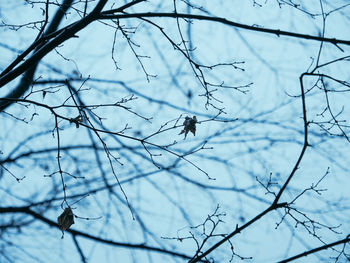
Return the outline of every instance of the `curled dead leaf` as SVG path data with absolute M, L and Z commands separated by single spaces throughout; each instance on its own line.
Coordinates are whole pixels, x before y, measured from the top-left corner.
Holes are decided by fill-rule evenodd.
M 66 230 L 73 224 L 74 224 L 74 215 L 71 208 L 70 207 L 66 207 L 64 211 L 57 219 L 58 224 L 60 229 L 62 232 L 62 233 Z
M 71 123 L 75 123 L 76 124 L 76 128 L 79 128 L 79 122 L 82 122 L 83 120 L 83 116 L 80 115 L 74 118 L 72 118 L 68 121 Z
M 191 118 L 187 116 L 186 115 L 185 120 L 183 123 L 184 127 L 182 131 L 179 134 L 179 135 L 185 133 L 185 139 L 187 136 L 188 132 L 192 132 L 195 137 L 196 130 L 196 126 L 197 120 L 196 116 L 194 116 Z

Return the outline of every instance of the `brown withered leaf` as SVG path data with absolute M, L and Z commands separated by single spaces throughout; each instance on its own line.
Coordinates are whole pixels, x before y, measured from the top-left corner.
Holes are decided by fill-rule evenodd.
M 74 118 L 72 118 L 68 121 L 71 123 L 75 123 L 76 124 L 76 128 L 79 128 L 79 122 L 82 122 L 83 120 L 83 116 L 80 115 Z
M 66 230 L 73 224 L 74 224 L 74 215 L 70 207 L 66 207 L 64 211 L 57 219 L 58 224 L 60 229 L 62 232 L 62 233 Z
M 197 120 L 196 116 L 194 116 L 191 118 L 187 116 L 186 115 L 185 120 L 183 123 L 184 127 L 182 131 L 179 134 L 179 135 L 185 133 L 185 135 L 184 140 L 187 136 L 188 132 L 192 132 L 195 137 L 196 130 L 196 126 Z

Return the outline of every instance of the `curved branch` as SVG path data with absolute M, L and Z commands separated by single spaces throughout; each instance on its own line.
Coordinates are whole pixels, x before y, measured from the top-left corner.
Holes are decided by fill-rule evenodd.
M 266 209 L 255 217 L 239 228 L 237 225 L 235 230 L 218 242 L 211 247 L 203 253 L 189 261 L 191 263 L 195 263 L 204 258 L 210 253 L 239 233 L 250 225 L 254 223 L 270 212 L 282 207 L 286 207 L 287 203 L 278 203 L 281 197 L 289 183 L 294 176 L 296 172 L 308 146 L 309 146 L 308 141 L 308 126 L 306 106 L 305 95 L 303 81 L 303 77 L 309 73 L 302 73 L 299 79 L 300 81 L 301 94 L 302 104 L 302 109 L 304 125 L 304 143 L 301 151 L 299 155 L 298 159 L 286 181 L 277 194 L 271 206 Z
M 37 51 L 31 57 L 16 68 L 12 70 L 0 77 L 0 88 L 16 78 L 23 73 L 29 70 L 33 70 L 33 65 L 35 65 L 47 54 L 59 45 L 71 38 L 75 37 L 75 34 L 84 28 L 92 22 L 96 20 L 137 18 L 154 17 L 182 18 L 218 22 L 227 25 L 258 32 L 273 34 L 278 36 L 283 35 L 297 38 L 313 40 L 331 43 L 338 47 L 338 44 L 350 45 L 350 40 L 344 40 L 332 38 L 328 38 L 286 31 L 253 26 L 248 25 L 235 22 L 220 17 L 216 17 L 178 13 L 155 13 L 113 14 L 109 14 L 112 12 L 122 12 L 125 8 L 143 1 L 140 0 L 131 2 L 131 3 L 117 9 L 101 12 L 101 11 L 108 0 L 100 0 L 94 10 L 90 14 L 78 21 L 58 31 L 54 32 L 52 40 L 41 46 L 38 46 Z M 26 89 L 22 88 L 16 89 L 7 96 L 7 98 L 19 98 L 26 90 L 32 81 L 33 75 L 29 78 L 24 77 L 23 80 L 27 83 L 22 87 L 27 87 Z M 0 104 L 0 112 L 10 105 L 8 101 L 7 104 Z M 36 66 L 34 66 L 35 71 Z
M 29 88 L 33 81 L 34 76 L 36 69 L 38 65 L 38 61 L 34 62 L 36 63 L 29 64 L 27 70 L 19 83 L 13 90 L 9 92 L 6 98 L 18 98 L 22 96 Z M 60 23 L 65 15 L 67 11 L 71 6 L 74 0 L 65 0 L 59 8 L 56 13 L 43 36 L 38 40 L 44 39 L 48 35 L 56 31 Z M 5 76 L 12 71 L 14 67 L 19 63 L 33 50 L 35 52 L 43 46 L 45 42 L 35 41 L 27 50 L 20 55 L 1 73 L 1 77 Z M 0 112 L 7 108 L 7 107 L 13 103 L 7 102 L 2 101 L 0 104 Z M 39 45 L 36 44 L 39 43 Z
M 328 249 L 329 248 L 342 244 L 346 244 L 346 243 L 350 242 L 350 235 L 347 236 L 347 237 L 341 240 L 331 243 L 325 245 L 309 250 L 289 258 L 278 262 L 279 263 L 285 263 L 290 262 L 299 258 L 304 257 L 317 252 Z
M 134 249 L 146 250 L 148 251 L 155 252 L 171 256 L 173 256 L 185 259 L 190 259 L 191 257 L 184 254 L 165 249 L 156 247 L 149 246 L 142 243 L 138 244 L 119 242 L 103 238 L 98 237 L 87 233 L 71 229 L 65 230 L 74 236 L 74 237 L 79 236 L 95 241 L 105 244 L 114 246 L 127 248 Z M 52 227 L 59 227 L 59 225 L 55 222 L 30 209 L 30 207 L 27 206 L 23 207 L 0 207 L 0 214 L 5 213 L 24 213 L 32 216 L 36 219 L 41 221 Z
M 264 28 L 265 27 L 252 26 L 231 21 L 224 18 L 200 15 L 187 14 L 183 13 L 148 13 L 118 14 L 110 15 L 107 11 L 101 13 L 99 19 L 119 19 L 134 18 L 157 17 L 180 18 L 198 20 L 211 21 L 220 23 L 238 28 L 246 29 L 247 30 L 265 33 L 272 34 L 279 36 L 286 36 L 303 39 L 327 42 L 336 45 L 339 49 L 338 44 L 350 45 L 350 40 L 346 40 L 316 36 L 298 33 L 276 29 Z
M 36 40 L 21 54 L 0 74 L 1 77 L 9 72 L 25 58 L 31 51 L 35 50 L 35 51 L 39 49 L 42 45 L 46 38 L 46 36 L 56 31 L 62 19 L 72 4 L 74 0 L 65 0 L 60 6 L 45 32 L 41 37 L 40 33 L 42 32 L 39 32 L 39 34 Z M 41 28 L 43 29 L 47 25 L 46 24 Z M 34 69 L 38 65 L 33 65 Z M 46 15 L 48 15 L 48 13 L 46 10 Z M 46 18 L 45 23 L 46 23 L 47 19 Z M 47 8 L 48 10 L 48 5 Z
M 54 49 L 59 45 L 64 42 L 68 39 L 75 37 L 75 34 L 97 19 L 99 14 L 104 6 L 107 2 L 107 0 L 100 0 L 97 4 L 93 11 L 88 15 L 77 22 L 70 25 L 59 31 L 60 33 L 54 38 L 50 41 L 38 46 L 35 50 L 34 54 L 29 58 L 17 67 L 0 77 L 0 87 L 2 87 L 16 78 L 23 73 L 26 72 L 26 73 L 21 82 L 18 86 L 5 97 L 11 99 L 16 99 L 22 96 L 29 87 L 33 80 L 33 78 L 37 64 L 42 58 Z M 12 104 L 10 101 L 0 103 L 0 112 L 4 110 L 7 107 Z M 72 0 L 66 0 L 67 2 Z M 47 35 L 46 33 L 44 37 Z M 24 82 L 22 85 L 22 81 Z
M 308 74 L 307 73 L 303 73 L 299 78 L 301 91 L 302 107 L 303 116 L 304 128 L 304 143 L 301 151 L 297 161 L 295 164 L 293 169 L 286 181 L 277 194 L 273 204 L 277 204 L 281 196 L 285 190 L 291 179 L 292 179 L 299 167 L 299 165 L 305 153 L 308 146 L 309 146 L 308 141 L 308 125 L 306 107 L 305 94 L 303 82 L 303 77 Z

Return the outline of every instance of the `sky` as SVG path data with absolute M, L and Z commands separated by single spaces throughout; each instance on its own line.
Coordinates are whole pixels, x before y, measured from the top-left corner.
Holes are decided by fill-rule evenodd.
M 324 43 L 316 41 L 251 31 L 215 22 L 154 17 L 148 21 L 137 19 L 103 20 L 95 21 L 41 59 L 34 78 L 36 82 L 24 97 L 55 108 L 57 114 L 74 119 L 79 113 L 64 82 L 67 78 L 84 105 L 92 105 L 78 128 L 74 123 L 60 118 L 56 124 L 54 114 L 39 105 L 19 103 L 13 105 L 0 114 L 0 161 L 17 157 L 16 162 L 1 162 L 0 193 L 3 207 L 24 206 L 57 197 L 49 206 L 39 205 L 33 209 L 54 221 L 63 211 L 61 206 L 64 196 L 57 158 L 57 124 L 59 128 L 61 152 L 60 164 L 64 173 L 67 201 L 76 216 L 72 229 L 111 240 L 128 243 L 143 243 L 193 256 L 196 250 L 196 242 L 203 240 L 202 223 L 208 232 L 213 224 L 205 219 L 214 213 L 212 220 L 221 220 L 214 234 L 226 234 L 247 222 L 268 207 L 294 167 L 304 143 L 304 132 L 300 80 L 301 74 L 323 64 L 349 55 L 349 46 Z M 234 250 L 233 262 L 240 261 L 239 257 L 253 257 L 246 262 L 275 262 L 318 246 L 344 238 L 349 232 L 349 195 L 347 189 L 349 142 L 342 134 L 349 136 L 349 126 L 331 125 L 334 116 L 343 125 L 349 116 L 349 58 L 318 68 L 313 72 L 333 77 L 322 79 L 330 92 L 325 93 L 321 81 L 315 76 L 304 76 L 310 144 L 293 178 L 281 198 L 280 202 L 290 202 L 290 209 L 280 209 L 270 213 L 231 240 Z M 219 17 L 242 24 L 319 36 L 324 32 L 325 37 L 349 40 L 348 1 L 296 1 L 301 4 L 296 8 L 290 5 L 291 1 L 233 1 L 175 1 L 178 12 Z M 62 240 L 60 230 L 35 220 L 20 228 L 19 233 L 11 229 L 3 233 L 1 262 L 62 262 L 82 262 L 71 235 L 67 232 Z M 44 20 L 44 1 L 14 1 L 0 0 L 0 67 L 1 71 L 33 42 L 38 32 L 31 22 Z M 79 245 L 89 262 L 185 262 L 181 258 L 112 246 L 77 237 Z M 143 12 L 174 13 L 174 1 L 151 1 L 127 9 L 129 13 Z M 78 1 L 61 23 L 60 28 L 79 20 L 85 1 Z M 226 243 L 210 255 L 217 262 L 229 262 L 231 255 L 230 244 Z M 196 134 L 180 135 L 185 116 L 197 116 Z M 190 59 L 199 65 L 207 82 L 214 85 L 206 87 L 213 96 L 208 103 L 200 72 L 184 55 L 183 37 Z M 337 256 L 337 251 L 327 250 L 307 257 L 307 262 L 329 262 L 329 256 Z M 12 220 L 24 223 L 32 217 L 23 215 L 1 214 L 1 225 Z M 4 96 L 20 82 L 18 78 L 0 88 L 0 98 Z M 126 1 L 108 1 L 103 11 L 119 6 Z M 220 240 L 221 236 L 214 236 L 203 247 L 208 248 Z M 85 128 L 83 124 L 118 134 L 114 135 Z M 56 0 L 49 6 L 49 17 L 56 13 Z M 103 187 L 113 184 L 113 190 L 92 191 Z M 17 177 L 26 177 L 18 183 L 8 171 Z M 324 24 L 321 9 L 328 14 Z M 189 8 L 185 2 L 191 2 L 195 7 Z M 96 1 L 87 6 L 91 11 Z M 345 257 L 340 257 L 338 262 L 345 262 Z

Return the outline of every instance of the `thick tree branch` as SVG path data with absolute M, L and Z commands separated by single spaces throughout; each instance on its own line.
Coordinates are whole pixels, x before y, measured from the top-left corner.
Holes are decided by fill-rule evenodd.
M 308 146 L 308 126 L 306 106 L 304 87 L 303 82 L 303 77 L 308 73 L 304 73 L 299 77 L 301 91 L 302 109 L 304 125 L 304 143 L 300 154 L 290 174 L 285 182 L 277 194 L 271 206 L 266 209 L 255 217 L 239 228 L 237 225 L 235 230 L 214 245 L 203 253 L 188 262 L 193 263 L 198 262 L 220 246 L 227 241 L 240 232 L 245 229 L 250 225 L 261 219 L 264 216 L 272 211 L 282 207 L 286 207 L 287 203 L 278 203 L 281 197 L 291 180 L 294 176 L 296 172 Z
M 39 49 L 42 45 L 45 42 L 43 42 L 46 38 L 46 36 L 51 34 L 56 31 L 65 14 L 71 6 L 73 2 L 73 0 L 65 0 L 60 6 L 49 25 L 49 26 L 42 37 L 40 31 L 37 38 L 27 50 L 26 50 L 15 59 L 0 75 L 1 77 L 8 73 L 9 72 L 25 58 L 31 51 L 35 50 L 35 51 Z M 33 65 L 33 68 L 36 68 L 37 65 Z M 46 10 L 46 15 L 48 15 L 47 12 Z
M 289 176 L 277 194 L 273 204 L 277 204 L 282 195 L 286 188 L 298 169 L 302 159 L 305 153 L 308 146 L 309 146 L 308 141 L 308 128 L 307 113 L 306 108 L 305 93 L 304 89 L 303 78 L 306 74 L 307 73 L 303 73 L 299 78 L 301 91 L 302 109 L 303 116 L 304 130 L 304 143 L 301 151 L 297 161 L 294 166 Z
M 196 257 L 191 259 L 188 263 L 194 263 L 199 262 L 213 251 L 229 240 L 234 236 L 240 233 L 251 225 L 259 220 L 267 214 L 272 211 L 285 206 L 286 205 L 285 203 L 281 203 L 281 204 L 272 205 L 256 216 L 240 227 L 236 226 L 235 230 L 226 236 L 203 253 L 202 253 Z
M 299 254 L 289 258 L 278 262 L 279 263 L 285 263 L 293 261 L 300 258 L 308 256 L 308 255 L 313 254 L 318 252 L 338 245 L 343 244 L 350 242 L 350 235 L 347 236 L 347 237 L 341 240 L 321 246 Z
M 179 257 L 185 259 L 190 259 L 191 257 L 184 254 L 179 253 L 166 249 L 149 246 L 142 243 L 138 244 L 119 242 L 103 238 L 98 237 L 93 235 L 72 229 L 65 230 L 74 236 L 74 237 L 79 236 L 95 241 L 109 245 L 128 248 L 133 249 L 147 250 L 151 252 L 155 252 L 171 256 Z M 41 221 L 52 227 L 59 227 L 59 225 L 55 222 L 30 209 L 30 207 L 27 206 L 23 207 L 0 207 L 0 214 L 5 213 L 24 213 L 32 216 L 36 219 Z
M 231 26 L 244 29 L 260 32 L 272 34 L 279 36 L 281 35 L 304 39 L 314 40 L 331 43 L 337 46 L 339 44 L 350 45 L 350 40 L 345 40 L 315 36 L 280 30 L 251 26 L 231 21 L 224 18 L 180 13 L 145 13 L 123 14 L 110 14 L 112 13 L 123 12 L 123 10 L 142 1 L 140 0 L 132 2 L 114 10 L 100 12 L 108 0 L 101 0 L 90 14 L 78 21 L 54 33 L 51 37 L 55 37 L 50 42 L 41 45 L 35 50 L 37 50 L 31 57 L 16 68 L 2 75 L 0 79 L 0 88 L 16 78 L 21 74 L 29 70 L 28 75 L 23 77 L 24 84 L 20 84 L 21 88 L 17 88 L 9 94 L 6 98 L 19 98 L 28 88 L 32 81 L 36 66 L 35 66 L 43 57 L 65 41 L 75 36 L 75 34 L 95 20 L 104 19 L 121 19 L 134 18 L 157 17 L 182 18 L 217 22 Z M 0 105 L 0 111 L 3 111 L 6 107 L 10 105 L 8 101 L 6 104 L 2 103 Z
M 38 65 L 38 61 L 28 65 L 28 68 L 18 85 L 11 91 L 7 94 L 6 98 L 18 98 L 22 96 L 29 88 L 33 81 L 34 76 L 36 69 Z M 65 0 L 59 8 L 56 13 L 43 36 L 39 39 L 45 38 L 45 36 L 50 34 L 56 31 L 63 18 L 67 11 L 71 6 L 74 0 Z M 0 76 L 5 76 L 11 72 L 15 66 L 19 63 L 34 49 L 34 53 L 40 49 L 44 44 L 45 42 L 38 42 L 41 44 L 37 45 L 38 41 L 35 41 L 25 52 L 20 55 L 2 72 Z M 0 112 L 7 108 L 12 102 L 0 101 Z
M 92 12 L 88 15 L 77 22 L 61 30 L 59 34 L 49 42 L 43 44 L 38 46 L 35 50 L 34 54 L 20 65 L 2 76 L 0 79 L 0 87 L 2 87 L 8 83 L 16 78 L 23 73 L 26 72 L 22 79 L 21 83 L 12 91 L 4 98 L 16 99 L 22 96 L 29 87 L 33 80 L 33 78 L 37 64 L 44 56 L 50 52 L 59 45 L 65 41 L 70 38 L 75 37 L 75 34 L 85 27 L 98 18 L 98 15 L 101 11 L 104 6 L 107 2 L 107 0 L 100 0 Z M 12 103 L 8 101 L 3 102 L 3 100 L 0 104 L 0 112 L 10 105 Z M 65 0 L 67 3 L 72 0 Z M 57 27 L 52 30 L 53 31 L 57 29 Z
M 264 33 L 273 34 L 279 36 L 287 36 L 296 38 L 326 42 L 333 44 L 337 46 L 339 44 L 350 45 L 350 40 L 346 40 L 316 36 L 298 33 L 276 29 L 265 28 L 263 27 L 252 26 L 231 21 L 224 18 L 218 17 L 199 15 L 188 14 L 180 13 L 144 13 L 122 14 L 117 14 L 111 15 L 106 12 L 102 12 L 99 19 L 119 19 L 134 18 L 157 17 L 180 18 L 209 21 L 218 22 L 227 25 L 252 31 L 260 32 Z

